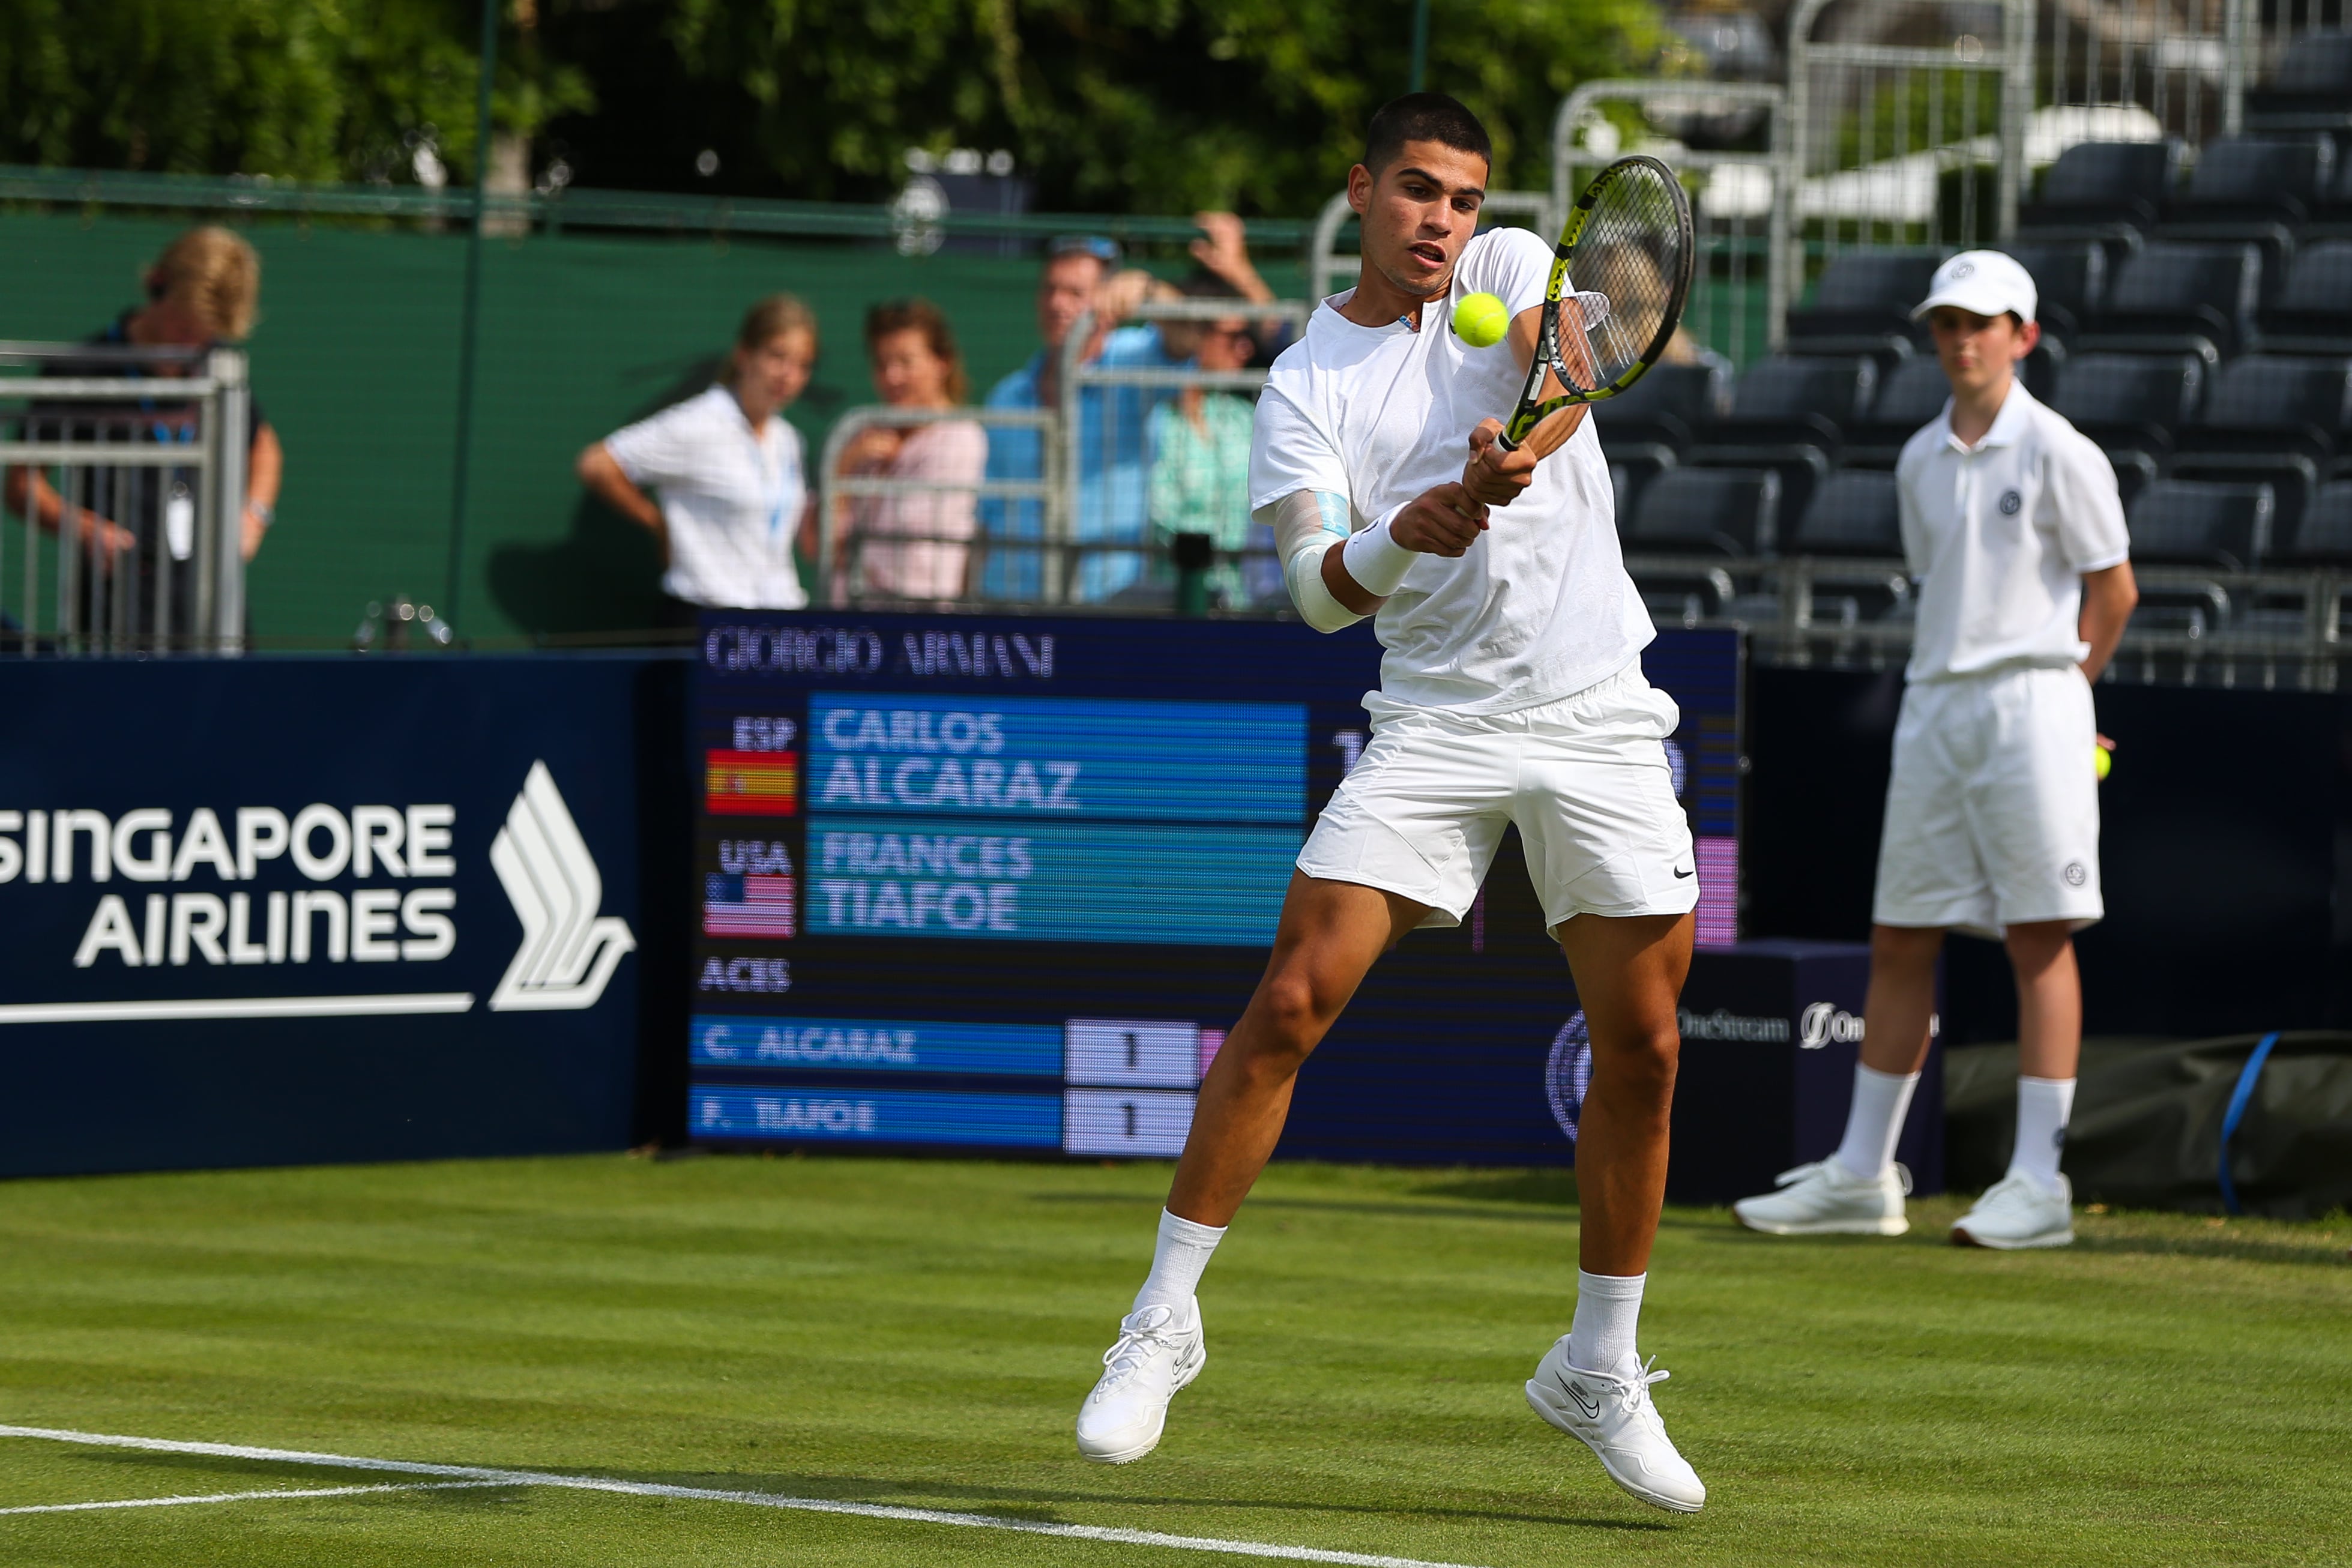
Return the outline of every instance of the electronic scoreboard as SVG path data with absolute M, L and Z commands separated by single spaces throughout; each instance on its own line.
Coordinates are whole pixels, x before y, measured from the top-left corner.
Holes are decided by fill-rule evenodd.
M 1361 698 L 1378 684 L 1379 648 L 1366 626 L 1328 637 L 1294 623 L 714 612 L 704 618 L 696 699 L 699 918 L 689 1034 L 689 1135 L 711 1144 L 868 1144 L 1165 1156 L 1181 1151 L 1198 1084 L 1261 972 L 1297 852 L 1319 809 L 1370 740 Z M 1513 836 L 1461 927 L 1416 932 L 1382 963 L 1302 1076 L 1282 1154 L 1530 1164 L 1572 1159 L 1573 1043 L 1582 1033 L 1567 967 L 1542 925 Z M 1734 941 L 1738 887 L 1740 647 L 1732 632 L 1669 631 L 1644 651 L 1643 668 L 1683 710 L 1668 754 L 1698 843 L 1701 944 Z

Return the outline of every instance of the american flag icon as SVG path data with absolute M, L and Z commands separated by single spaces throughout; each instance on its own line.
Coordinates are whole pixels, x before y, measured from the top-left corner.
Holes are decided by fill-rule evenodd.
M 714 874 L 705 877 L 704 927 L 706 936 L 790 938 L 795 935 L 795 878 L 791 875 L 734 875 Z

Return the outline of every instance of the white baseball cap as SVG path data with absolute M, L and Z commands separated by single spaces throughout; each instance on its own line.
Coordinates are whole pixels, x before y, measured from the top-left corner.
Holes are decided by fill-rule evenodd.
M 2035 321 L 2038 294 L 2032 279 L 2022 265 L 2008 255 L 1992 249 L 1960 252 L 1945 261 L 1934 274 L 1928 297 L 1911 313 L 1916 321 L 1938 306 L 1951 306 L 1986 318 L 2014 311 L 2023 322 Z

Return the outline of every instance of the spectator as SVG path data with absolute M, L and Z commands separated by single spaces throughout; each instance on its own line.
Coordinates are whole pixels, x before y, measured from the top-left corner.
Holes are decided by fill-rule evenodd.
M 988 407 L 1060 409 L 1060 356 L 1078 316 L 1091 309 L 1096 321 L 1080 360 L 1111 369 L 1161 369 L 1177 363 L 1150 323 L 1119 325 L 1154 284 L 1148 272 L 1118 269 L 1123 253 L 1116 241 L 1098 236 L 1065 236 L 1049 242 L 1035 299 L 1042 349 L 990 391 Z M 1108 387 L 1090 390 L 1081 398 L 1077 438 L 1077 512 L 1072 532 L 1079 542 L 1143 542 L 1147 532 L 1148 423 L 1152 410 L 1170 395 L 1164 388 Z M 1204 238 L 1193 245 L 1194 256 L 1255 303 L 1274 297 L 1249 263 L 1239 220 L 1225 214 L 1202 214 Z M 1098 603 L 1134 583 L 1143 573 L 1146 551 L 1090 551 L 1077 559 L 1071 597 Z M 1034 600 L 1045 591 L 1044 552 L 999 549 L 992 552 L 982 586 L 989 596 Z M 1045 473 L 1042 436 L 1032 431 L 999 429 L 990 436 L 989 479 L 1035 481 Z M 995 541 L 1043 539 L 1045 508 L 1031 500 L 992 501 L 982 509 L 988 533 Z
M 988 436 L 977 422 L 961 417 L 865 428 L 850 440 L 835 471 L 842 477 L 866 476 L 932 488 L 915 493 L 853 498 L 845 510 L 846 525 L 834 543 L 835 599 L 855 584 L 856 596 L 942 602 L 962 599 L 970 595 L 971 541 L 977 531 L 976 488 L 982 479 L 988 455 Z M 875 390 L 888 407 L 916 413 L 950 410 L 965 402 L 969 385 L 950 327 L 942 313 L 927 300 L 914 299 L 875 306 L 867 314 L 865 333 Z
M 818 354 L 819 337 L 814 314 L 792 294 L 776 294 L 753 304 L 742 319 L 720 381 L 698 395 L 610 435 L 582 452 L 575 469 L 586 489 L 655 535 L 664 552 L 667 625 L 692 626 L 701 607 L 797 609 L 808 603 L 793 552 L 810 510 L 801 437 L 779 414 L 805 389 Z
M 1208 574 L 1210 602 L 1225 608 L 1243 607 L 1253 599 L 1237 553 L 1251 542 L 1247 474 L 1255 410 L 1247 398 L 1192 385 L 1153 409 L 1149 428 L 1152 456 L 1148 505 L 1156 559 L 1154 576 L 1164 580 L 1172 541 L 1179 532 L 1209 535 L 1220 557 Z M 1180 353 L 1202 372 L 1232 372 L 1248 366 L 1256 348 L 1246 320 L 1237 316 L 1202 322 L 1168 321 L 1162 327 L 1163 343 L 1171 353 Z M 1179 286 L 1188 298 L 1214 300 L 1236 297 L 1232 284 L 1203 271 Z
M 98 467 L 86 471 L 87 490 L 73 510 L 74 535 L 98 568 L 84 574 L 84 624 L 89 630 L 177 640 L 205 630 L 193 626 L 196 581 L 194 490 L 196 469 Z M 142 277 L 147 303 L 122 313 L 110 327 L 85 341 L 99 351 L 88 358 L 51 361 L 43 371 L 52 376 L 114 378 L 177 377 L 204 372 L 205 349 L 246 338 L 257 314 L 260 261 L 250 243 L 226 228 L 208 225 L 184 232 L 170 244 Z M 26 416 L 27 439 L 193 443 L 198 437 L 198 406 L 158 397 L 136 402 L 36 405 Z M 246 496 L 237 522 L 241 559 L 252 560 L 272 521 L 283 476 L 283 448 L 257 403 L 251 405 Z M 65 521 L 67 504 L 38 468 L 10 468 L 0 485 L 10 508 L 53 532 Z M 128 625 L 115 625 L 108 564 L 132 571 Z M 191 351 L 146 358 L 135 351 L 144 348 Z M 168 605 L 156 589 L 168 576 Z

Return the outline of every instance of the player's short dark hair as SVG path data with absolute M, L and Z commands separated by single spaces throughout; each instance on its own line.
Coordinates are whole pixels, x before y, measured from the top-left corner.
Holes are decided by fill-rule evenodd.
M 1374 113 L 1368 127 L 1363 163 L 1376 176 L 1399 156 L 1405 142 L 1431 140 L 1458 151 L 1474 153 L 1493 166 L 1492 139 L 1475 115 L 1459 100 L 1440 92 L 1415 92 L 1392 100 Z

